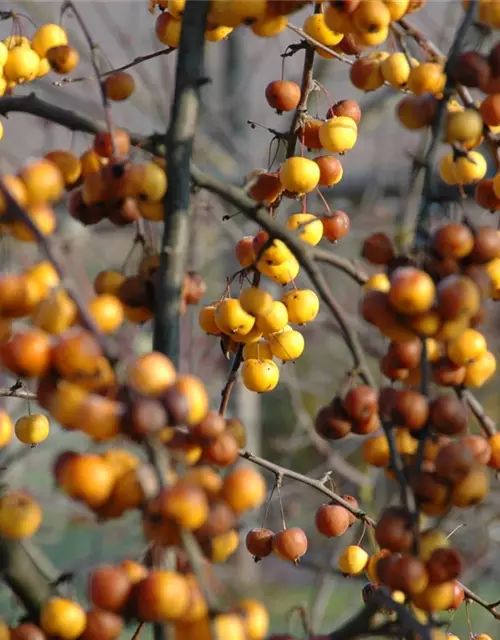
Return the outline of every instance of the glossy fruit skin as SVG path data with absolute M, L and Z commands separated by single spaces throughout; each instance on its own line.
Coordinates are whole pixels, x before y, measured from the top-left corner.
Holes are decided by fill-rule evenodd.
M 68 38 L 66 32 L 60 25 L 52 23 L 48 23 L 43 25 L 36 31 L 31 40 L 31 46 L 34 50 L 41 58 L 45 57 L 49 49 L 54 46 L 65 45 L 68 43 Z
M 270 529 L 257 528 L 249 531 L 246 537 L 246 546 L 249 552 L 257 559 L 263 558 L 268 556 L 272 553 L 273 547 L 273 538 L 274 534 Z
M 272 544 L 273 550 L 279 557 L 285 560 L 290 560 L 295 563 L 299 562 L 300 558 L 306 554 L 308 545 L 307 537 L 304 531 L 297 527 L 292 527 L 279 532 L 274 535 Z
M 358 575 L 362 573 L 368 563 L 369 557 L 366 551 L 357 545 L 349 545 L 342 553 L 339 558 L 338 563 L 339 569 L 344 573 L 348 575 Z
M 22 416 L 16 421 L 15 428 L 16 437 L 25 444 L 34 445 L 41 443 L 48 437 L 50 429 L 50 424 L 47 416 L 40 414 L 30 414 L 32 415 Z
M 88 588 L 89 592 L 89 597 L 97 608 L 112 612 L 117 613 L 123 610 L 131 592 L 132 584 L 126 572 L 123 568 L 109 565 L 104 565 L 94 570 L 90 576 Z
M 152 570 L 146 578 L 136 585 L 137 608 L 140 619 L 153 622 L 160 622 L 179 619 L 185 615 L 189 606 L 189 586 L 185 577 L 178 573 L 170 571 Z
M 386 548 L 393 552 L 406 552 L 410 550 L 413 543 L 412 516 L 404 507 L 389 507 L 384 510 L 375 528 L 375 537 L 381 548 Z
M 40 620 L 40 624 L 43 630 L 49 635 L 55 635 L 59 637 L 63 640 L 76 640 L 82 634 L 85 629 L 86 623 L 86 615 L 83 609 L 76 602 L 58 597 L 53 597 L 47 602 L 42 610 Z
M 350 514 L 345 508 L 337 505 L 322 505 L 317 511 L 315 517 L 315 525 L 318 532 L 327 537 L 335 537 L 343 535 L 346 532 L 350 525 Z
M 317 164 L 312 160 L 306 158 L 296 157 L 291 157 L 284 162 L 280 169 L 279 176 L 283 186 L 287 190 L 293 193 L 303 194 L 308 193 L 314 189 L 318 184 L 320 176 L 320 170 Z
M 276 364 L 271 360 L 262 360 L 251 359 L 243 361 L 242 370 L 242 378 L 245 385 L 250 391 L 254 391 L 260 393 L 272 391 L 277 385 L 279 380 L 279 370 Z
M 259 507 L 265 500 L 267 489 L 265 481 L 262 475 L 254 469 L 244 466 L 233 470 L 225 477 L 221 491 L 221 496 L 237 514 Z
M 290 111 L 295 109 L 300 101 L 301 93 L 300 87 L 294 82 L 281 80 L 277 80 L 268 84 L 265 91 L 265 97 L 270 107 L 280 112 Z

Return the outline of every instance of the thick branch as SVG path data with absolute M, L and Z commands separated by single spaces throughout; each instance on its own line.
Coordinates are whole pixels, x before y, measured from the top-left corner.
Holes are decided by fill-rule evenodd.
M 188 2 L 182 19 L 182 31 L 178 57 L 175 92 L 170 126 L 167 138 L 167 165 L 168 189 L 165 201 L 165 219 L 157 286 L 158 296 L 155 318 L 154 339 L 154 348 L 168 355 L 177 364 L 179 360 L 180 342 L 180 319 L 182 288 L 189 242 L 189 225 L 188 212 L 190 196 L 190 164 L 193 148 L 193 142 L 198 118 L 200 85 L 202 80 L 204 52 L 204 33 L 209 3 L 205 0 L 196 2 Z

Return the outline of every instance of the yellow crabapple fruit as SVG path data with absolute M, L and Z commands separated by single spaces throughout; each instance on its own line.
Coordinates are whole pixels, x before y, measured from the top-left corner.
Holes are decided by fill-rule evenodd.
M 358 133 L 356 122 L 351 118 L 347 116 L 341 116 L 329 119 L 324 122 L 319 129 L 319 137 L 323 148 L 333 153 L 343 153 L 353 148 L 356 142 Z M 364 0 L 367 2 L 370 0 Z
M 367 552 L 357 545 L 349 545 L 341 554 L 338 560 L 338 566 L 341 572 L 348 575 L 358 575 L 362 573 L 368 563 L 369 557 Z
M 42 414 L 32 414 L 19 417 L 15 424 L 15 433 L 17 438 L 24 444 L 36 445 L 42 442 L 48 437 L 50 430 L 50 424 L 48 418 Z
M 308 193 L 315 189 L 318 184 L 320 176 L 320 170 L 317 164 L 312 160 L 305 158 L 295 156 L 285 160 L 280 169 L 279 174 L 280 181 L 285 189 L 290 192 L 300 194 Z
M 244 386 L 251 391 L 262 393 L 272 391 L 277 386 L 279 379 L 279 370 L 275 362 L 271 360 L 248 359 L 243 362 L 241 373 Z
M 40 58 L 44 58 L 49 50 L 54 47 L 68 44 L 68 37 L 66 32 L 60 25 L 53 23 L 48 23 L 41 26 L 32 37 L 31 44 L 32 49 L 37 53 Z
M 289 317 L 287 308 L 283 302 L 274 300 L 271 310 L 264 316 L 259 317 L 256 321 L 257 326 L 264 336 L 268 336 L 270 334 L 279 332 L 285 328 L 289 321 Z
M 287 28 L 288 22 L 287 16 L 274 16 L 270 17 L 265 17 L 251 23 L 251 31 L 256 35 L 260 37 L 273 37 L 281 33 Z
M 3 71 L 6 80 L 18 84 L 29 82 L 36 78 L 40 64 L 40 59 L 37 53 L 30 48 L 20 47 L 15 47 L 8 52 L 8 56 Z
M 239 300 L 242 307 L 246 312 L 255 317 L 264 316 L 272 310 L 274 300 L 271 294 L 257 287 L 250 287 L 241 291 L 239 296 Z
M 466 365 L 466 370 L 464 384 L 466 386 L 474 388 L 478 388 L 484 385 L 495 374 L 497 366 L 496 359 L 493 353 L 487 351 L 472 362 Z
M 242 355 L 244 360 L 252 359 L 263 360 L 273 360 L 273 354 L 269 342 L 266 340 L 260 340 L 255 342 L 245 344 L 244 346 Z
M 398 88 L 404 87 L 407 83 L 411 72 L 411 67 L 405 53 L 401 52 L 397 52 L 392 54 L 382 62 L 380 67 L 381 73 L 385 81 L 393 87 Z
M 487 343 L 485 337 L 476 329 L 468 328 L 455 339 L 447 343 L 446 350 L 448 358 L 457 366 L 463 366 L 471 363 L 482 356 L 487 352 Z
M 303 352 L 305 344 L 304 338 L 299 331 L 291 330 L 284 330 L 278 333 L 271 334 L 268 339 L 272 354 L 277 358 L 283 361 L 287 361 L 296 360 Z
M 217 304 L 214 318 L 217 325 L 222 332 L 228 335 L 235 334 L 245 335 L 249 333 L 255 324 L 255 318 L 246 312 L 242 307 L 239 300 L 234 298 L 226 298 Z
M 315 215 L 307 213 L 297 213 L 289 216 L 286 222 L 287 229 L 295 230 L 299 230 L 299 237 L 308 244 L 314 246 L 319 243 L 323 235 L 323 225 L 320 219 Z
M 317 295 L 312 289 L 298 289 L 285 293 L 280 301 L 286 306 L 288 314 L 288 322 L 296 323 L 300 325 L 313 321 L 318 315 L 320 303 Z
M 40 527 L 42 520 L 42 510 L 39 504 L 33 497 L 26 493 L 21 491 L 6 491 L 0 498 L 0 535 L 12 539 L 23 539 L 31 537 L 37 532 Z
M 326 25 L 324 13 L 316 13 L 307 17 L 303 25 L 304 32 L 315 40 L 326 46 L 331 47 L 337 45 L 342 39 L 345 34 L 333 31 Z

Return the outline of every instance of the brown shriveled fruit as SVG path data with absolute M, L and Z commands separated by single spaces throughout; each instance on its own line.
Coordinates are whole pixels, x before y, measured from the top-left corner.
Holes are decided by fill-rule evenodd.
M 231 465 L 237 460 L 239 453 L 239 449 L 238 444 L 235 438 L 230 432 L 226 431 L 217 438 L 203 447 L 203 452 L 202 457 L 204 462 L 222 467 L 226 467 Z
M 429 415 L 429 403 L 427 397 L 421 393 L 410 389 L 397 390 L 394 400 L 391 415 L 395 426 L 403 426 L 413 431 L 417 431 L 423 428 L 427 423 Z
M 415 339 L 400 343 L 396 342 L 392 342 L 389 346 L 388 353 L 392 363 L 398 368 L 414 369 L 420 364 L 422 349 L 422 344 L 420 339 L 416 338 Z
M 456 549 L 450 548 L 437 548 L 432 554 L 426 564 L 427 571 L 430 583 L 437 584 L 458 578 L 461 574 L 464 568 L 464 562 L 460 554 Z
M 393 552 L 406 552 L 411 549 L 413 542 L 413 517 L 411 513 L 403 507 L 397 506 L 386 508 L 382 513 L 375 528 L 375 537 L 380 547 L 388 549 Z
M 468 447 L 464 447 L 460 441 L 455 441 L 444 445 L 438 451 L 435 460 L 435 471 L 437 478 L 452 485 L 456 485 L 466 477 L 473 467 L 475 463 L 474 455 Z
M 475 188 L 474 197 L 477 203 L 483 208 L 493 212 L 500 210 L 500 200 L 496 195 L 493 187 L 494 181 L 492 178 L 486 178 L 477 183 Z
M 330 405 L 326 405 L 319 410 L 315 419 L 315 426 L 316 432 L 324 438 L 332 440 L 341 439 L 350 433 L 352 429 L 352 424 L 348 416 L 341 403 L 340 399 L 338 399 Z
M 500 256 L 500 233 L 492 227 L 486 226 L 482 226 L 475 229 L 473 249 L 468 257 L 471 261 L 480 264 L 488 262 Z
M 426 568 L 423 562 L 418 558 L 408 555 L 397 557 L 388 563 L 384 574 L 385 582 L 391 589 L 401 591 L 406 594 L 414 595 L 421 592 L 427 587 L 428 579 Z
M 377 392 L 372 387 L 365 385 L 361 385 L 351 390 L 345 395 L 343 402 L 343 408 L 351 419 L 358 422 L 365 422 L 377 411 L 378 405 Z
M 387 265 L 392 261 L 395 256 L 395 250 L 391 240 L 385 233 L 375 233 L 366 238 L 363 243 L 361 253 L 362 257 L 370 263 L 376 265 Z
M 96 640 L 97 637 L 100 640 L 117 640 L 122 632 L 124 625 L 124 621 L 122 617 L 114 613 L 97 608 L 93 608 L 86 612 L 86 625 L 85 630 L 79 640 Z
M 476 51 L 465 51 L 454 56 L 449 62 L 449 68 L 448 73 L 456 82 L 470 88 L 477 88 L 486 86 L 490 78 L 491 72 L 490 66 L 487 59 L 483 55 Z
M 480 292 L 475 282 L 466 276 L 456 275 L 450 275 L 442 280 L 437 287 L 437 311 L 443 320 L 455 320 L 465 316 L 471 317 L 479 310 L 481 302 L 481 297 Z
M 247 550 L 254 556 L 256 560 L 262 558 L 269 556 L 272 552 L 273 548 L 273 540 L 274 534 L 271 530 L 263 528 L 254 528 L 247 533 L 245 542 Z
M 218 412 L 211 410 L 203 420 L 190 428 L 190 432 L 193 437 L 201 441 L 211 441 L 222 435 L 226 429 L 226 421 Z
M 434 382 L 442 386 L 460 386 L 464 382 L 466 375 L 466 370 L 465 366 L 458 366 L 451 362 L 448 357 L 444 356 L 435 362 L 431 363 L 431 374 Z
M 461 401 L 453 395 L 441 395 L 431 401 L 429 419 L 431 427 L 438 433 L 446 435 L 458 435 L 467 429 L 467 413 L 465 407 Z

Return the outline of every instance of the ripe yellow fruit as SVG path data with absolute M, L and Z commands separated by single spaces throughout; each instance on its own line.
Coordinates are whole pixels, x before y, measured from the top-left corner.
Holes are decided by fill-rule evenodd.
M 459 156 L 454 162 L 458 184 L 466 185 L 476 183 L 483 179 L 487 171 L 487 162 L 484 156 L 480 153 L 476 151 L 469 151 L 467 156 Z
M 382 0 L 387 7 L 390 13 L 391 21 L 397 21 L 401 19 L 407 12 L 410 5 L 410 0 Z
M 185 8 L 186 0 L 168 0 L 167 4 L 167 8 L 170 14 L 179 20 L 182 16 Z
M 59 597 L 52 597 L 47 601 L 42 610 L 40 618 L 40 626 L 45 633 L 50 636 L 56 636 L 63 640 L 76 640 L 84 632 L 86 625 L 86 614 L 83 608 L 77 602 Z
M 200 328 L 206 333 L 210 335 L 218 336 L 221 332 L 215 321 L 215 317 L 216 305 L 209 305 L 204 307 L 200 311 L 198 319 Z
M 454 160 L 454 153 L 450 152 L 441 158 L 439 165 L 439 174 L 442 181 L 449 185 L 453 186 L 458 184 L 458 176 Z
M 461 143 L 468 148 L 476 146 L 481 142 L 483 135 L 483 121 L 479 113 L 473 109 L 467 109 L 461 112 L 449 113 L 446 122 L 446 134 L 445 138 L 447 143 Z
M 442 65 L 432 62 L 425 62 L 413 68 L 412 68 L 408 82 L 407 87 L 414 95 L 419 96 L 428 93 L 435 95 L 440 94 L 443 90 L 446 83 L 446 77 Z
M 451 608 L 454 598 L 454 581 L 450 581 L 437 584 L 431 584 L 423 591 L 413 597 L 413 601 L 416 607 L 427 612 L 431 612 L 444 611 Z
M 48 418 L 42 414 L 33 414 L 19 417 L 15 424 L 15 433 L 17 438 L 24 444 L 36 445 L 42 442 L 48 437 L 50 430 L 50 424 Z
M 264 640 L 267 636 L 269 628 L 269 615 L 265 606 L 259 601 L 252 599 L 246 599 L 238 602 L 238 609 L 242 612 L 245 629 L 247 637 L 247 640 Z
M 0 448 L 5 447 L 11 440 L 14 434 L 14 426 L 10 417 L 4 409 L 0 409 Z
M 287 229 L 295 230 L 299 230 L 299 237 L 306 243 L 313 246 L 317 245 L 320 241 L 323 235 L 323 224 L 317 216 L 307 213 L 297 213 L 289 216 L 286 222 Z
M 226 298 L 217 304 L 214 317 L 216 324 L 220 330 L 227 335 L 238 334 L 243 336 L 249 333 L 252 329 L 255 323 L 255 318 L 249 314 L 243 309 L 239 300 L 234 298 Z
M 233 30 L 234 28 L 222 25 L 211 29 L 207 29 L 205 32 L 205 39 L 210 42 L 218 42 L 227 38 Z
M 467 329 L 458 337 L 447 344 L 447 357 L 457 366 L 461 366 L 469 364 L 473 362 L 482 356 L 487 352 L 487 343 L 485 337 L 478 331 L 474 329 Z
M 318 315 L 320 305 L 318 296 L 312 289 L 298 289 L 285 293 L 281 301 L 286 307 L 288 314 L 288 322 L 295 323 L 301 325 L 313 321 Z
M 73 186 L 79 179 L 82 172 L 82 164 L 79 158 L 68 150 L 54 150 L 49 152 L 45 156 L 46 159 L 54 163 L 60 171 L 67 186 Z
M 254 342 L 245 344 L 242 355 L 244 360 L 253 359 L 262 360 L 266 359 L 271 360 L 273 359 L 273 354 L 269 342 L 266 340 L 261 340 Z
M 358 132 L 356 122 L 351 118 L 347 116 L 341 116 L 326 120 L 319 129 L 319 135 L 320 141 L 323 147 L 330 152 L 335 153 L 343 153 L 353 148 L 357 140 Z M 363 4 L 370 1 L 366 0 Z
M 8 54 L 8 48 L 5 43 L 0 41 L 0 67 L 2 67 L 3 68 L 7 60 Z
M 300 265 L 296 258 L 292 255 L 290 259 L 279 265 L 266 265 L 259 262 L 257 266 L 259 271 L 264 275 L 265 275 L 275 282 L 284 286 L 293 281 L 297 276 L 300 270 Z
M 385 31 L 388 27 L 391 21 L 391 14 L 387 6 L 380 0 L 363 0 L 358 6 L 353 13 L 353 24 L 357 30 L 363 34 L 376 34 Z
M 369 557 L 368 553 L 363 549 L 356 545 L 349 545 L 341 554 L 338 561 L 338 567 L 344 574 L 351 575 L 358 575 L 362 573 L 368 563 Z
M 365 291 L 375 290 L 380 291 L 386 293 L 390 290 L 390 281 L 388 277 L 385 273 L 376 273 L 369 277 L 365 284 L 362 286 Z
M 40 58 L 35 51 L 30 48 L 20 47 L 20 46 L 12 49 L 8 52 L 8 56 L 3 71 L 6 80 L 18 84 L 29 82 L 36 78 L 40 64 Z
M 496 359 L 493 353 L 486 351 L 473 362 L 466 366 L 466 373 L 464 383 L 465 386 L 476 388 L 483 386 L 488 380 L 492 378 L 496 371 L 497 366 Z
M 333 31 L 326 25 L 324 13 L 317 13 L 307 17 L 303 25 L 303 29 L 305 33 L 315 40 L 328 47 L 332 47 L 338 44 L 342 39 L 344 35 L 343 33 Z
M 266 17 L 256 21 L 251 24 L 251 29 L 254 34 L 260 37 L 273 37 L 284 31 L 287 28 L 288 20 L 287 16 L 278 16 L 274 17 Z
M 273 356 L 283 361 L 296 360 L 303 352 L 305 344 L 304 337 L 300 332 L 292 330 L 283 330 L 282 332 L 271 334 L 268 339 Z
M 257 287 L 251 287 L 240 291 L 239 300 L 242 307 L 246 312 L 255 317 L 264 316 L 272 310 L 274 301 L 271 294 Z
M 289 321 L 289 317 L 287 308 L 283 302 L 278 301 L 274 301 L 271 309 L 265 316 L 259 317 L 256 321 L 257 326 L 264 336 L 268 336 L 270 334 L 279 332 L 285 328 Z
M 0 535 L 12 539 L 19 539 L 28 538 L 34 535 L 41 525 L 42 519 L 42 509 L 36 500 L 24 492 L 18 491 L 4 493 L 0 498 Z
M 176 48 L 179 46 L 181 33 L 182 24 L 181 20 L 176 19 L 165 11 L 158 16 L 155 26 L 156 35 L 159 41 L 170 47 Z
M 40 58 L 44 58 L 49 50 L 54 47 L 68 44 L 68 37 L 65 30 L 60 25 L 52 23 L 48 23 L 41 26 L 34 34 L 31 43 L 32 49 L 37 53 Z
M 242 369 L 242 380 L 246 388 L 255 392 L 262 393 L 272 391 L 277 386 L 279 379 L 279 370 L 275 362 L 271 360 L 248 359 L 243 362 Z
M 292 193 L 303 194 L 308 193 L 315 189 L 318 184 L 320 176 L 320 169 L 315 161 L 296 156 L 287 159 L 282 165 L 279 172 L 279 178 L 284 188 Z
M 411 70 L 411 66 L 404 52 L 397 52 L 392 54 L 381 63 L 380 69 L 384 80 L 394 88 L 399 88 L 403 87 L 407 84 Z
M 439 548 L 448 548 L 450 545 L 450 540 L 445 533 L 435 528 L 423 532 L 421 536 L 420 553 L 420 557 L 424 562 L 428 561 L 434 551 Z

